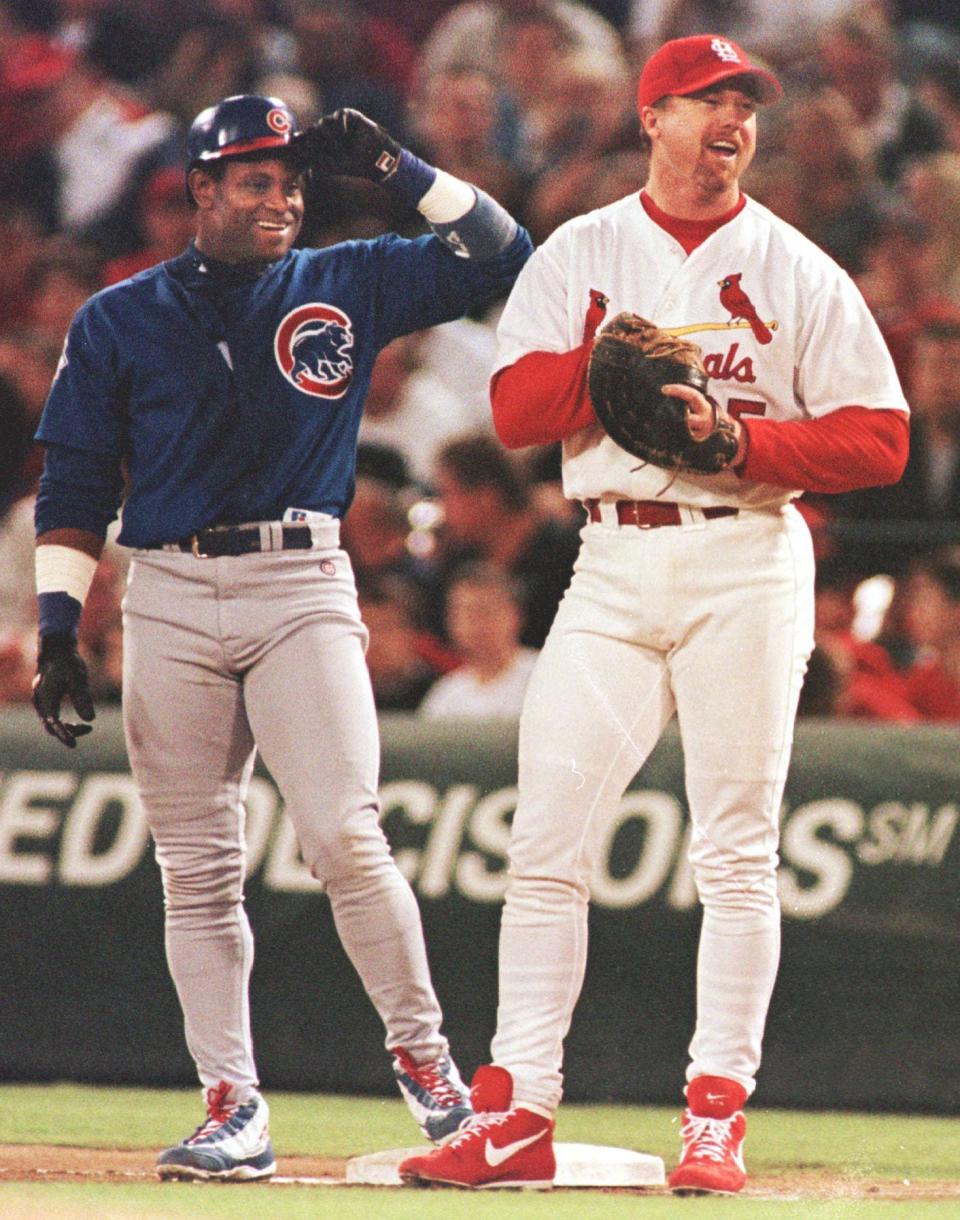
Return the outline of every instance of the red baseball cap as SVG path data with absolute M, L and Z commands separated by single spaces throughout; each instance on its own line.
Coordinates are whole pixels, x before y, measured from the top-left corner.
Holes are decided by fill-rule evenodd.
M 669 95 L 686 96 L 733 77 L 750 76 L 757 90 L 757 98 L 762 104 L 776 101 L 784 94 L 781 85 L 773 74 L 753 63 L 739 45 L 727 38 L 718 35 L 704 34 L 667 41 L 652 55 L 643 68 L 638 82 L 637 101 L 640 110 Z
M 26 36 L 18 41 L 15 48 L 15 58 L 5 64 L 0 79 L 0 87 L 4 93 L 20 97 L 47 92 L 63 80 L 77 60 L 77 53 L 58 46 L 39 36 Z

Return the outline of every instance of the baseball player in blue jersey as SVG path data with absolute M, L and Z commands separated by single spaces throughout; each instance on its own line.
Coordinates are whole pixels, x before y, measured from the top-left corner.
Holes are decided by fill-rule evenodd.
M 119 542 L 133 550 L 124 610 L 124 722 L 129 759 L 147 815 L 163 878 L 168 962 L 184 1014 L 186 1040 L 205 1091 L 207 1118 L 194 1133 L 158 1158 L 160 1177 L 245 1179 L 269 1176 L 276 1167 L 251 1043 L 248 990 L 254 948 L 242 895 L 245 858 L 242 803 L 258 748 L 278 785 L 306 863 L 326 888 L 340 938 L 384 1024 L 400 1089 L 428 1139 L 443 1142 L 471 1118 L 469 1099 L 443 1037 L 414 896 L 395 865 L 378 822 L 378 726 L 363 654 L 366 640 L 349 560 L 339 545 L 339 523 L 352 498 L 357 431 L 377 351 L 401 334 L 451 320 L 507 291 L 532 250 L 528 234 L 487 195 L 416 158 L 357 111 L 337 111 L 304 133 L 282 100 L 245 95 L 226 99 L 197 117 L 187 137 L 187 187 L 196 207 L 196 238 L 182 255 L 95 295 L 76 313 L 38 430 L 46 455 L 36 511 L 40 651 L 33 701 L 46 729 L 70 748 L 92 726 L 60 718 L 67 696 L 84 723 L 95 717 L 75 632 L 108 526 L 124 500 Z M 292 249 L 302 221 L 304 172 L 314 168 L 378 181 L 422 212 L 433 233 L 409 241 L 390 235 L 318 249 Z

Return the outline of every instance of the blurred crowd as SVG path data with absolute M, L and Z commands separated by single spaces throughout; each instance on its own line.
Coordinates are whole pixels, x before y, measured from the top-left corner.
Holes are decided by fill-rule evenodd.
M 344 104 L 363 110 L 426 159 L 488 190 L 541 240 L 566 219 L 639 189 L 645 175 L 633 92 L 639 66 L 663 39 L 699 32 L 725 32 L 771 66 L 785 83 L 786 100 L 761 115 L 758 155 L 744 188 L 827 250 L 857 281 L 886 337 L 914 412 L 910 462 L 898 486 L 801 501 L 819 552 L 817 640 L 801 713 L 906 722 L 960 720 L 960 7 L 955 0 L 810 0 L 790 5 L 757 0 L 42 0 L 0 1 L 0 704 L 28 700 L 35 659 L 32 507 L 42 456 L 32 438 L 73 312 L 93 292 L 181 251 L 193 231 L 182 165 L 184 131 L 201 108 L 235 92 L 283 96 L 305 124 Z M 560 493 L 559 455 L 551 448 L 509 454 L 494 439 L 487 398 L 498 308 L 397 342 L 379 356 L 361 433 L 356 498 L 343 526 L 371 639 L 367 658 L 379 708 L 433 715 L 514 715 L 577 554 L 582 513 Z M 313 177 L 302 241 L 315 246 L 391 231 L 423 232 L 420 217 L 370 183 Z M 118 700 L 122 659 L 120 607 L 126 562 L 122 548 L 108 544 L 80 628 L 97 700 Z

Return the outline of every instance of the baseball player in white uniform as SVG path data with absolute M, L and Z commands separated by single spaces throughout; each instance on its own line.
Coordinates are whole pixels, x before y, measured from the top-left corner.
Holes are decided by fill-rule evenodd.
M 734 1193 L 745 1185 L 743 1105 L 754 1089 L 764 1027 L 779 958 L 778 821 L 800 688 L 813 641 L 813 555 L 808 529 L 792 502 L 802 490 L 833 491 L 897 481 L 908 449 L 908 408 L 879 331 L 849 276 L 805 237 L 742 193 L 739 180 L 754 156 L 758 107 L 781 96 L 779 82 L 726 37 L 707 35 L 668 41 L 645 64 L 638 86 L 639 114 L 651 157 L 644 190 L 562 225 L 522 270 L 502 316 L 492 398 L 497 433 L 510 448 L 562 440 L 564 493 L 588 508 L 579 561 L 527 691 L 519 738 L 519 795 L 509 854 L 509 882 L 501 928 L 498 1024 L 490 1064 L 478 1068 L 471 1095 L 478 1118 L 449 1145 L 401 1164 L 404 1180 L 474 1186 L 548 1187 L 554 1178 L 553 1117 L 562 1095 L 562 1047 L 581 987 L 586 962 L 588 889 L 606 825 L 673 714 L 678 716 L 692 829 L 690 857 L 703 910 L 697 973 L 697 1022 L 689 1050 L 681 1158 L 669 1181 L 676 1193 Z M 732 468 L 715 475 L 674 475 L 625 453 L 598 425 L 587 393 L 587 367 L 597 328 L 621 311 L 632 311 L 702 346 L 712 395 L 734 422 L 739 447 Z M 695 389 L 673 387 L 688 402 L 690 431 L 700 436 L 710 424 L 710 405 Z

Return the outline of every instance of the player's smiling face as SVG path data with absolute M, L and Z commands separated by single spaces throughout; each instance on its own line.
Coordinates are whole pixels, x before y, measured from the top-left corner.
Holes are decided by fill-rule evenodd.
M 226 162 L 222 178 L 215 180 L 201 170 L 191 175 L 191 183 L 198 206 L 197 247 L 205 253 L 224 262 L 276 261 L 287 252 L 298 235 L 302 223 L 304 210 L 302 175 L 280 159 Z
M 651 178 L 660 189 L 651 191 L 656 201 L 669 213 L 671 200 L 698 203 L 708 210 L 713 206 L 733 206 L 739 196 L 739 180 L 752 161 L 756 148 L 756 102 L 750 94 L 739 88 L 722 84 L 692 95 L 669 97 L 657 106 L 644 109 L 644 126 L 651 139 Z

